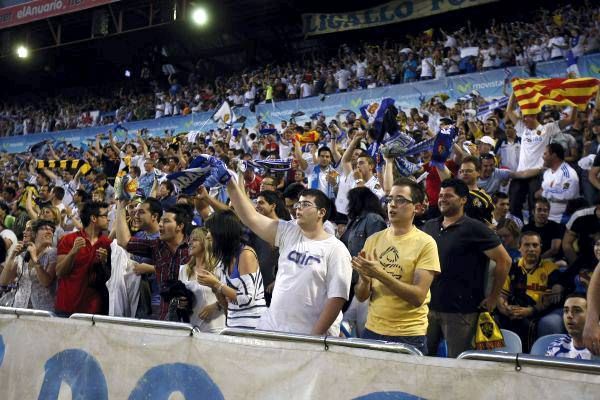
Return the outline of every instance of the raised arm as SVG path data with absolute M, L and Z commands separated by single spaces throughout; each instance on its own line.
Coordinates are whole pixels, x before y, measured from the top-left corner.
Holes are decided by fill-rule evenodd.
M 394 173 L 395 163 L 393 158 L 384 158 L 385 164 L 382 184 L 384 192 L 388 195 L 393 185 L 394 179 Z
M 51 141 L 49 144 L 48 142 L 48 149 L 50 154 L 50 158 L 54 159 L 55 160 L 59 160 L 59 158 L 55 152 L 53 148 Z
M 100 134 L 96 135 L 94 144 L 94 148 L 98 157 L 100 157 L 102 154 L 102 150 L 100 144 Z
M 127 223 L 126 219 L 125 208 L 122 201 L 117 201 L 116 217 L 114 224 L 114 228 L 118 245 L 124 248 L 126 248 L 131 236 Z
M 116 144 L 112 131 L 109 131 L 109 143 L 111 147 L 115 152 L 118 155 L 116 156 L 120 156 L 121 151 Z
M 507 105 L 506 110 L 506 118 L 508 118 L 515 126 L 519 120 L 519 119 L 518 115 L 514 111 L 516 103 L 516 98 L 514 92 L 512 92 Z
M 365 131 L 357 131 L 351 141 L 343 155 L 341 161 L 342 170 L 344 175 L 348 175 L 352 171 L 352 167 L 351 163 L 352 155 L 354 151 L 360 142 L 365 136 Z
M 40 172 L 47 176 L 50 180 L 56 183 L 58 180 L 58 176 L 52 171 L 46 168 L 43 168 Z
M 26 198 L 26 202 L 25 207 L 28 214 L 31 220 L 33 221 L 37 220 L 39 216 L 37 211 L 35 209 L 32 198 L 32 193 L 31 191 L 27 191 Z
M 271 219 L 258 213 L 255 209 L 253 204 L 232 179 L 227 184 L 227 191 L 230 198 L 231 204 L 236 212 L 242 223 L 252 230 L 256 234 L 268 243 L 274 246 L 279 221 Z
M 139 144 L 143 154 L 144 158 L 149 158 L 149 154 L 148 147 L 145 141 L 141 135 L 141 133 L 139 130 L 137 133 L 137 140 Z
M 305 171 L 308 168 L 308 164 L 306 160 L 302 157 L 302 153 L 301 148 L 299 141 L 295 141 L 294 146 L 294 156 L 301 170 Z

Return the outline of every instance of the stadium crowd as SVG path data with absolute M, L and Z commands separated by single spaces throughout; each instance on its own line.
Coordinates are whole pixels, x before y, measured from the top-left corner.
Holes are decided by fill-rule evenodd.
M 259 67 L 224 76 L 215 72 L 216 68 L 208 60 L 199 60 L 189 73 L 178 72 L 161 49 L 155 49 L 142 64 L 131 85 L 94 89 L 86 88 L 68 95 L 39 98 L 34 96 L 11 101 L 7 99 L 0 106 L 0 136 L 9 136 L 72 129 L 188 114 L 194 112 L 214 110 L 225 98 L 234 106 L 249 106 L 265 102 L 287 100 L 431 79 L 517 65 L 527 66 L 534 77 L 536 63 L 553 59 L 564 59 L 570 51 L 574 58 L 600 50 L 598 18 L 598 8 L 585 3 L 580 7 L 567 6 L 550 11 L 546 9 L 537 10 L 524 21 L 502 22 L 491 21 L 489 25 L 478 28 L 469 24 L 453 32 L 438 29 L 388 42 L 342 44 L 334 54 L 323 50 L 293 62 L 265 62 Z
M 400 141 L 387 142 L 375 153 L 377 124 L 348 110 L 329 116 L 321 114 L 301 125 L 295 119 L 234 128 L 227 126 L 194 135 L 151 137 L 142 130 L 119 141 L 109 130 L 87 148 L 46 144 L 27 154 L 1 154 L 0 221 L 1 305 L 46 310 L 65 317 L 78 312 L 189 322 L 206 332 L 217 332 L 225 326 L 319 335 L 348 335 L 409 344 L 433 356 L 444 339 L 450 358 L 472 348 L 479 312 L 492 312 L 500 327 L 517 333 L 528 352 L 537 338 L 550 334 L 565 334 L 548 346 L 548 355 L 588 359 L 599 354 L 600 252 L 600 110 L 597 94 L 585 109 L 546 105 L 538 115 L 523 114 L 513 94 L 506 105 L 479 118 L 471 112 L 486 100 L 474 93 L 451 106 L 442 95 L 424 100 L 418 109 L 398 110 L 387 130 L 400 132 Z M 342 52 L 333 88 L 340 91 L 406 80 L 406 70 L 399 74 L 397 56 L 416 54 L 382 48 Z M 585 24 L 593 14 L 566 8 L 554 16 L 546 13 L 531 25 L 493 27 L 485 43 L 470 43 L 472 32 L 460 31 L 446 37 L 454 40 L 445 52 L 464 45 L 495 46 L 506 39 L 551 22 L 565 30 L 567 21 L 580 23 L 586 35 L 598 27 Z M 457 134 L 445 152 L 429 146 L 409 151 L 449 130 Z M 259 81 L 277 83 L 266 72 L 238 78 L 248 90 Z M 235 79 L 209 89 L 214 106 L 234 85 Z M 245 102 L 278 100 L 273 89 L 242 96 Z M 422 37 L 411 43 L 424 56 L 429 51 Z M 169 77 L 175 98 L 188 90 Z M 308 69 L 299 75 L 318 81 L 325 75 Z M 487 68 L 488 51 L 476 68 Z M 311 95 L 326 90 L 310 88 Z M 584 43 L 594 43 L 594 33 Z M 289 76 L 291 69 L 276 73 Z

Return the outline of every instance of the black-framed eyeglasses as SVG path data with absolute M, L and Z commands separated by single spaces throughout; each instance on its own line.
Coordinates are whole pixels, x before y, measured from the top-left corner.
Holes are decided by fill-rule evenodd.
M 98 214 L 97 216 L 98 218 L 103 217 L 108 217 L 108 214 Z
M 384 197 L 385 204 L 391 204 L 393 203 L 397 205 L 402 206 L 409 204 L 413 204 L 414 202 L 401 196 L 388 196 Z
M 303 209 L 311 207 L 317 207 L 317 206 L 309 201 L 298 201 L 300 202 L 296 202 L 293 206 L 294 209 Z
M 480 159 L 483 160 L 495 159 L 494 155 L 490 154 L 491 153 L 488 153 L 480 155 Z

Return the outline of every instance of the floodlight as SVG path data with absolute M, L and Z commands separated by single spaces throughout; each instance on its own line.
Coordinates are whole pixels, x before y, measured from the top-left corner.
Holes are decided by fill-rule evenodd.
M 29 55 L 29 49 L 26 47 L 22 45 L 21 45 L 17 47 L 16 52 L 18 57 L 22 59 L 24 59 L 28 57 Z
M 192 19 L 194 23 L 201 26 L 206 24 L 208 21 L 208 15 L 207 11 L 203 8 L 196 8 L 192 13 Z

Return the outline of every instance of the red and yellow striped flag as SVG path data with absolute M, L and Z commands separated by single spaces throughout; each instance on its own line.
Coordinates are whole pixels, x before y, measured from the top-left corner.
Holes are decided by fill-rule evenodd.
M 599 83 L 598 79 L 592 78 L 583 78 L 571 79 L 561 78 L 539 79 L 526 79 L 514 78 L 512 82 L 513 91 L 523 115 L 530 115 L 540 113 L 543 106 L 548 105 L 555 105 L 576 107 L 580 110 L 584 111 L 588 102 L 598 91 Z

